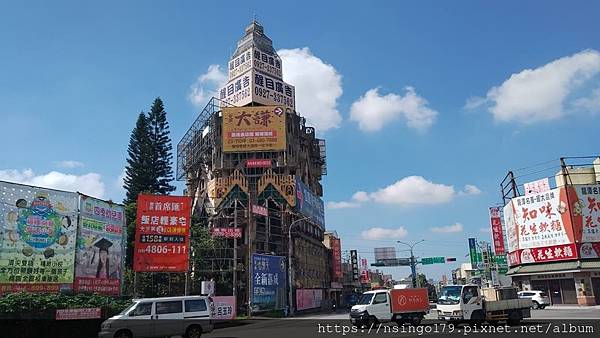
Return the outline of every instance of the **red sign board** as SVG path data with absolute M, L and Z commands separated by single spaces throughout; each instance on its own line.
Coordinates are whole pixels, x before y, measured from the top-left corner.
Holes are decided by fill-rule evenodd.
M 252 207 L 252 211 L 254 214 L 261 215 L 267 217 L 268 215 L 268 209 L 265 207 L 253 204 Z
M 490 207 L 490 211 L 491 227 L 493 240 L 494 250 L 496 255 L 504 255 L 505 253 L 504 235 L 500 215 L 500 207 Z
M 184 272 L 188 270 L 189 233 L 191 216 L 191 198 L 183 196 L 139 195 L 137 203 L 137 214 L 134 257 L 134 271 L 143 272 Z
M 330 243 L 331 243 L 332 255 L 332 267 L 334 279 L 341 279 L 343 276 L 342 272 L 341 255 L 341 242 L 339 238 L 331 238 Z
M 578 259 L 578 254 L 577 249 L 575 244 L 561 244 L 563 245 L 558 245 L 543 247 L 525 249 L 521 249 L 511 252 L 507 256 L 508 264 L 511 266 L 522 264 L 535 263 L 540 263 Z
M 246 162 L 246 167 L 249 168 L 271 168 L 272 166 L 272 160 L 270 159 L 248 159 Z
M 396 313 L 415 312 L 427 312 L 429 308 L 428 290 L 425 288 L 408 288 L 406 289 L 395 289 L 391 290 L 390 295 L 392 312 Z
M 75 309 L 56 309 L 56 315 L 55 320 L 65 320 L 88 319 L 96 319 L 101 318 L 101 308 L 79 308 Z
M 242 228 L 212 228 L 211 231 L 211 236 L 214 238 L 218 237 L 225 238 L 241 238 L 242 236 Z

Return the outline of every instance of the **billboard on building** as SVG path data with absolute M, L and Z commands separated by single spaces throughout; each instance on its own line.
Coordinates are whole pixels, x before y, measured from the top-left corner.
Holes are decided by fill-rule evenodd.
M 79 199 L 79 206 L 80 214 L 77 240 L 74 291 L 114 295 L 119 295 L 121 280 L 123 274 L 124 252 L 124 247 L 126 240 L 124 206 L 108 202 L 80 194 Z
M 230 61 L 228 67 L 228 80 L 233 80 L 246 72 L 252 68 L 260 72 L 271 76 L 280 80 L 282 79 L 282 65 L 281 60 L 277 54 L 268 54 L 263 52 L 258 49 L 251 47 L 241 53 Z
M 529 195 L 534 194 L 545 192 L 551 190 L 548 177 L 543 179 L 537 180 L 532 182 L 528 182 L 524 184 L 525 195 Z
M 500 207 L 489 207 L 490 215 L 491 231 L 493 242 L 494 251 L 497 255 L 501 255 L 505 254 L 504 236 L 500 214 Z
M 331 241 L 332 257 L 332 265 L 333 275 L 334 279 L 340 279 L 343 277 L 341 257 L 341 240 L 338 238 L 333 238 L 333 237 L 329 240 Z
M 358 261 L 357 250 L 350 250 L 351 261 L 352 275 L 352 280 L 354 281 L 358 281 L 360 276 L 359 272 Z
M 303 183 L 300 177 L 296 176 L 296 208 L 299 212 L 305 216 L 309 217 L 312 221 L 318 225 L 323 229 L 325 229 L 324 204 L 323 200 L 311 191 L 307 185 Z
M 223 152 L 244 152 L 267 151 L 275 151 L 286 150 L 286 115 L 281 106 L 258 106 L 256 107 L 233 107 L 223 108 L 222 113 L 222 126 Z
M 147 195 L 139 194 L 137 202 L 137 213 L 134 258 L 134 271 L 143 272 L 184 272 L 188 270 L 189 252 L 189 234 L 191 214 L 191 198 L 184 196 L 173 196 Z
M 38 292 L 57 292 L 62 289 L 72 289 L 74 271 L 75 243 L 78 222 L 77 217 L 78 199 L 75 193 L 61 191 L 5 182 L 0 181 L 0 292 L 13 292 L 17 291 Z
M 296 289 L 296 308 L 298 311 L 316 308 L 320 308 L 322 300 L 323 295 L 323 291 L 320 289 Z
M 395 259 L 396 257 L 396 249 L 393 247 L 377 247 L 379 248 L 374 248 L 374 250 L 375 260 L 378 261 L 388 259 Z
M 251 283 L 251 297 L 252 311 L 260 311 L 277 310 L 281 309 L 285 306 L 286 276 L 286 269 L 285 258 L 282 256 L 256 254 L 252 254 L 252 261 L 251 272 L 252 276 Z
M 229 81 L 219 92 L 219 98 L 223 101 L 240 108 L 253 102 L 268 106 L 278 105 L 283 107 L 286 113 L 291 113 L 295 111 L 295 87 L 273 76 L 251 69 Z

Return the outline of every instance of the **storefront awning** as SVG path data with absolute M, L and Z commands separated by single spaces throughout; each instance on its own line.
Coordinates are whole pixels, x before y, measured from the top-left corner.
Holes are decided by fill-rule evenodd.
M 600 261 L 572 261 L 570 262 L 563 262 L 528 265 L 524 265 L 511 268 L 507 271 L 506 276 L 514 276 L 541 274 L 554 273 L 558 272 L 565 273 L 579 272 L 584 271 L 600 269 Z

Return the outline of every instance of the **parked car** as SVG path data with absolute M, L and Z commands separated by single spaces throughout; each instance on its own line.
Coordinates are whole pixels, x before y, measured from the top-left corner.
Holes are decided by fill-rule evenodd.
M 135 299 L 132 304 L 118 315 L 110 318 L 102 323 L 101 330 L 98 334 L 98 338 L 118 338 L 149 337 L 182 336 L 186 338 L 198 338 L 203 333 L 211 332 L 213 328 L 212 320 L 214 313 L 214 305 L 210 297 L 203 296 L 183 296 L 175 297 Z
M 522 291 L 518 292 L 518 297 L 521 298 L 531 299 L 533 304 L 532 307 L 534 309 L 543 309 L 547 306 L 551 304 L 550 299 L 546 293 L 542 291 L 536 290 L 530 290 L 526 291 Z

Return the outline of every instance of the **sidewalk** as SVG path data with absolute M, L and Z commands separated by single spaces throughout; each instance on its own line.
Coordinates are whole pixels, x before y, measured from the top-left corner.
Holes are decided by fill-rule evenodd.
M 589 306 L 577 305 L 573 304 L 570 304 L 566 305 L 554 305 L 548 306 L 543 310 L 587 310 L 585 309 L 594 310 L 600 310 L 600 305 Z

